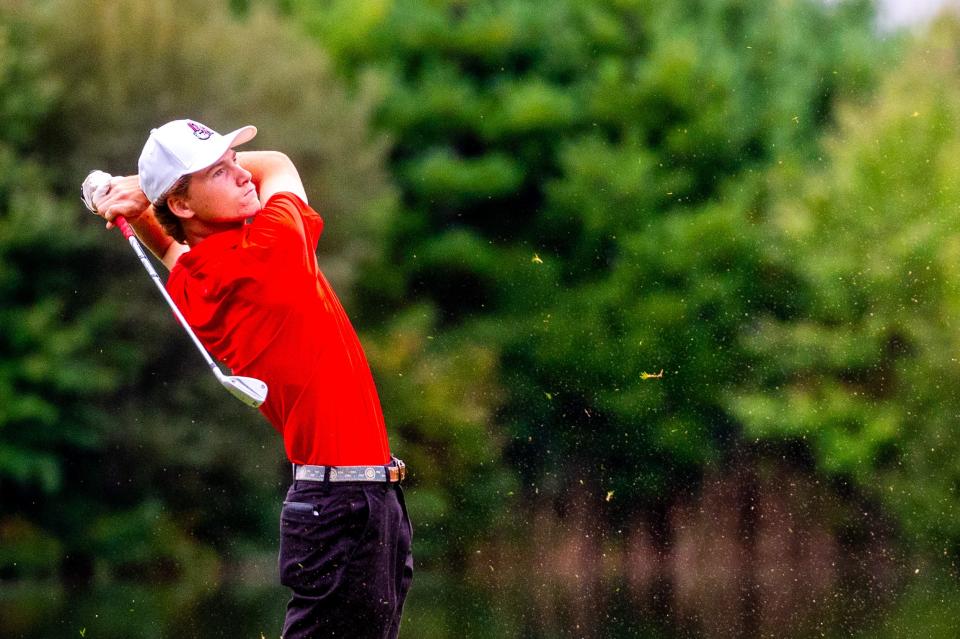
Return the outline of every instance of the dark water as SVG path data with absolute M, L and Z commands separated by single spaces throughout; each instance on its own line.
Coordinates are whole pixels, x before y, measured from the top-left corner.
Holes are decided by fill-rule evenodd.
M 403 638 L 540 638 L 559 637 L 662 638 L 761 637 L 954 638 L 960 635 L 960 590 L 955 577 L 934 568 L 925 568 L 882 608 L 870 611 L 868 623 L 860 613 L 851 618 L 847 609 L 856 593 L 833 590 L 805 607 L 804 616 L 787 621 L 780 627 L 746 632 L 734 606 L 726 615 L 729 625 L 711 617 L 707 626 L 696 617 L 672 609 L 667 594 L 640 602 L 626 588 L 613 585 L 597 600 L 585 593 L 588 616 L 564 606 L 564 597 L 545 601 L 541 592 L 535 600 L 530 592 L 492 591 L 436 574 L 421 574 L 408 602 L 401 634 Z M 286 596 L 280 588 L 230 586 L 207 592 L 185 593 L 176 587 L 134 587 L 130 585 L 71 592 L 58 587 L 4 587 L 0 588 L 0 636 L 7 638 L 51 638 L 82 637 L 91 639 L 237 637 L 277 639 Z M 720 600 L 727 601 L 730 593 L 716 591 Z
M 401 635 L 405 638 L 628 638 L 755 639 L 960 637 L 960 580 L 941 558 L 921 558 L 866 505 L 837 495 L 814 478 L 792 469 L 751 470 L 708 480 L 695 496 L 678 502 L 657 522 L 638 520 L 613 529 L 596 518 L 595 498 L 585 494 L 562 508 L 533 509 L 518 534 L 478 549 L 470 565 L 460 567 L 456 577 L 439 569 L 418 572 L 405 611 Z M 287 594 L 275 582 L 270 556 L 218 584 L 139 585 L 130 583 L 71 587 L 58 584 L 0 584 L 0 638 L 47 639 L 69 637 L 98 639 L 223 637 L 278 638 Z

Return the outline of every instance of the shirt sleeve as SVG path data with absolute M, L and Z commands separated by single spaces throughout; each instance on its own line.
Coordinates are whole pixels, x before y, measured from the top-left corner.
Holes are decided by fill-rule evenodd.
M 310 252 L 315 251 L 322 227 L 322 220 L 318 214 L 298 197 L 287 191 L 274 194 L 245 230 L 243 248 L 255 248 L 272 249 L 281 246 L 288 247 L 291 242 L 301 243 Z

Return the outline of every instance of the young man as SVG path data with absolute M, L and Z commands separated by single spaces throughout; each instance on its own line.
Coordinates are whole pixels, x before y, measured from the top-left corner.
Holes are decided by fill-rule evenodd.
M 281 513 L 280 582 L 292 590 L 282 636 L 286 639 L 329 637 L 396 638 L 403 604 L 412 577 L 411 528 L 399 483 L 405 472 L 402 462 L 391 456 L 378 397 L 364 353 L 344 310 L 318 267 L 315 250 L 324 222 L 310 206 L 296 168 L 285 155 L 275 152 L 236 152 L 233 147 L 253 139 L 257 129 L 248 126 L 223 136 L 193 120 L 176 120 L 152 131 L 140 155 L 138 175 L 111 179 L 110 186 L 93 197 L 94 209 L 111 225 L 116 216 L 125 215 L 144 242 L 171 271 L 166 287 L 207 349 L 237 374 L 265 380 L 270 393 L 260 410 L 281 435 L 295 474 Z

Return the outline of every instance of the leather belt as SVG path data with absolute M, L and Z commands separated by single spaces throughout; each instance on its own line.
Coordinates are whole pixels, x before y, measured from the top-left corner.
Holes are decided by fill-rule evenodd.
M 293 480 L 325 482 L 378 482 L 397 483 L 406 478 L 406 467 L 404 462 L 394 456 L 389 465 L 350 466 L 298 465 L 293 463 Z

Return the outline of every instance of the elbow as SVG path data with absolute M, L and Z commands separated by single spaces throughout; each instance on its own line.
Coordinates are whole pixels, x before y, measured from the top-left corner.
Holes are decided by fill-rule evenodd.
M 295 166 L 290 158 L 285 153 L 278 151 L 249 151 L 238 153 L 238 163 L 252 173 L 255 182 L 265 176 L 275 173 L 295 170 Z
M 295 169 L 295 166 L 290 158 L 285 153 L 278 151 L 268 151 L 266 159 L 272 170 L 286 170 Z

